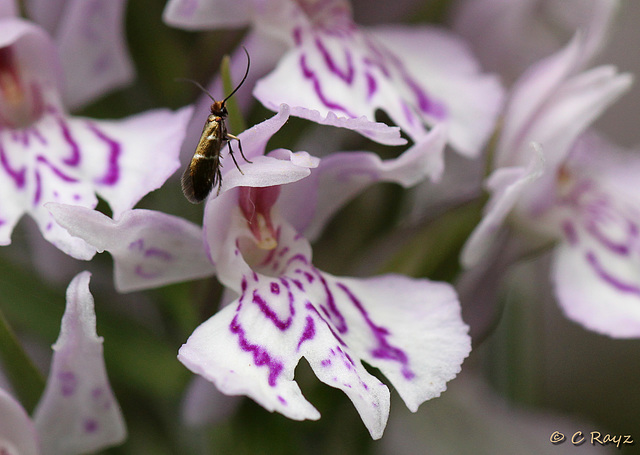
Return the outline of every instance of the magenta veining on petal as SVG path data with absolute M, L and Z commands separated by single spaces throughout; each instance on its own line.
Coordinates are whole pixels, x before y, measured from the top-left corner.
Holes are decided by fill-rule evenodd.
M 638 297 L 640 297 L 640 289 L 637 285 L 625 282 L 606 271 L 595 254 L 591 251 L 586 253 L 587 261 L 598 276 L 607 283 L 621 292 L 633 294 Z
M 373 322 L 362 304 L 351 291 L 347 286 L 342 283 L 337 283 L 337 287 L 343 291 L 351 301 L 361 314 L 367 324 L 370 328 L 372 333 L 378 341 L 378 346 L 371 350 L 371 354 L 376 358 L 396 361 L 400 363 L 402 367 L 402 373 L 405 378 L 409 380 L 415 377 L 415 373 L 409 368 L 409 361 L 406 353 L 402 350 L 391 345 L 386 338 L 390 336 L 388 329 L 377 325 Z
M 282 363 L 271 356 L 265 348 L 255 344 L 251 344 L 246 337 L 245 331 L 240 324 L 238 320 L 238 315 L 236 314 L 229 327 L 231 332 L 232 333 L 237 335 L 240 348 L 244 351 L 252 354 L 254 362 L 256 366 L 266 366 L 269 370 L 268 382 L 271 387 L 275 387 L 278 378 L 284 368 Z
M 104 175 L 100 178 L 96 180 L 96 183 L 113 186 L 118 182 L 120 174 L 119 164 L 118 161 L 122 151 L 121 144 L 111 138 L 93 124 L 89 123 L 87 125 L 88 129 L 94 133 L 100 140 L 104 141 L 108 148 L 107 169 Z

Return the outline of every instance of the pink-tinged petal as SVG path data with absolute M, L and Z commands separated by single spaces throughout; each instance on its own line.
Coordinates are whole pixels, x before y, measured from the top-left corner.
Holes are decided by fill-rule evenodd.
M 424 119 L 429 125 L 447 124 L 449 141 L 455 150 L 467 157 L 477 157 L 492 133 L 503 103 L 504 91 L 498 78 L 494 75 L 484 73 L 465 43 L 459 37 L 442 29 L 423 27 L 392 27 L 386 26 L 369 29 L 375 39 L 396 52 L 408 72 L 415 77 L 426 94 L 431 94 L 436 100 L 432 102 L 441 106 L 443 112 L 435 112 L 423 111 Z M 388 113 L 395 119 L 400 118 L 400 113 Z M 404 129 L 411 130 L 400 121 L 396 120 Z
M 234 414 L 242 402 L 240 397 L 227 396 L 223 394 L 210 382 L 206 380 L 201 376 L 195 376 L 189 385 L 185 394 L 182 405 L 182 419 L 188 426 L 199 427 L 220 423 Z
M 332 215 L 360 192 L 372 184 L 381 181 L 394 182 L 406 187 L 410 187 L 427 178 L 435 179 L 439 178 L 444 166 L 443 155 L 446 138 L 446 130 L 440 126 L 435 128 L 420 141 L 414 145 L 395 159 L 381 160 L 376 154 L 368 152 L 353 152 L 335 153 L 323 158 L 317 170 L 312 171 L 311 176 L 293 185 L 282 187 L 280 208 L 283 215 L 299 232 L 303 232 L 308 239 L 315 239 Z
M 599 51 L 605 42 L 620 2 L 616 0 L 470 0 L 459 3 L 454 16 L 453 28 L 470 43 L 480 60 L 487 69 L 498 72 L 509 81 L 515 80 L 524 70 L 535 62 L 558 50 L 570 36 L 579 30 L 584 34 L 585 47 L 581 59 L 585 64 Z
M 39 455 L 40 451 L 38 443 L 38 437 L 34 425 L 24 409 L 15 399 L 0 387 L 0 453 L 10 455 Z
M 503 130 L 496 153 L 496 161 L 500 166 L 523 165 L 527 160 L 521 154 L 531 140 L 543 144 L 549 169 L 555 169 L 560 162 L 564 160 L 573 142 L 597 117 L 623 93 L 630 88 L 632 77 L 628 74 L 618 74 L 615 68 L 608 66 L 597 67 L 574 76 L 584 44 L 578 35 L 566 48 L 531 68 L 515 87 L 505 114 Z
M 80 107 L 109 91 L 129 84 L 134 79 L 134 69 L 126 47 L 124 26 L 125 0 L 72 0 L 66 2 L 55 27 L 47 29 L 56 42 L 65 74 L 65 86 L 64 95 L 65 105 L 71 109 Z
M 108 381 L 103 356 L 102 338 L 96 335 L 96 321 L 93 298 L 89 290 L 90 272 L 82 272 L 73 279 L 67 291 L 67 304 L 62 321 L 59 338 L 53 347 L 54 351 L 51 369 L 44 393 L 35 412 L 34 420 L 42 446 L 46 448 L 47 453 L 58 454 L 79 454 L 93 451 L 122 442 L 126 436 L 126 430 L 121 413 Z
M 195 30 L 217 28 L 225 28 L 246 26 L 252 18 L 253 6 L 253 0 L 236 0 L 232 1 L 218 0 L 170 0 L 166 6 L 163 15 L 164 22 L 172 26 L 189 30 Z
M 76 119 L 77 124 L 84 124 L 85 128 L 78 140 L 86 154 L 96 153 L 106 158 L 101 169 L 93 169 L 92 177 L 98 194 L 108 202 L 116 219 L 124 212 L 130 209 L 146 194 L 160 187 L 174 171 L 180 167 L 179 158 L 180 147 L 193 109 L 189 106 L 173 112 L 168 110 L 155 110 L 146 112 L 118 121 L 96 120 Z
M 571 237 L 557 247 L 554 257 L 552 276 L 556 298 L 567 317 L 593 331 L 616 338 L 640 338 L 640 260 L 638 251 L 620 252 L 590 236 L 588 232 L 574 225 Z M 636 245 L 638 225 L 633 225 L 636 232 Z
M 304 178 L 310 175 L 311 169 L 318 166 L 319 159 L 311 156 L 305 152 L 299 152 L 293 153 L 281 149 L 273 152 L 284 152 L 290 154 L 289 159 L 279 159 L 272 156 L 257 156 L 251 159 L 252 163 L 247 165 L 241 165 L 242 173 L 234 166 L 225 173 L 223 179 L 221 193 L 230 189 L 241 186 L 246 187 L 263 187 L 280 185 L 295 182 Z
M 109 251 L 114 260 L 114 277 L 116 288 L 121 292 L 127 292 L 155 287 L 182 281 L 210 276 L 214 273 L 214 267 L 205 254 L 201 228 L 185 220 L 159 212 L 139 209 L 125 212 L 119 220 L 115 221 L 97 211 L 77 206 L 49 203 L 46 207 L 53 215 L 55 221 L 72 235 L 78 237 L 98 251 Z
M 542 151 L 533 143 L 531 147 L 533 154 L 527 167 L 513 167 L 496 169 L 487 181 L 486 185 L 491 194 L 489 201 L 485 207 L 485 212 L 482 220 L 472 233 L 466 243 L 461 254 L 461 262 L 466 267 L 470 267 L 476 264 L 489 253 L 495 238 L 507 217 L 512 211 L 523 195 L 542 175 L 545 162 Z
M 18 9 L 17 5 L 16 0 L 0 0 L 0 18 L 7 17 L 14 17 L 18 15 Z
M 419 280 L 397 275 L 386 275 L 367 279 L 336 278 L 336 286 L 354 307 L 344 306 L 344 318 L 355 322 L 349 327 L 353 332 L 367 335 L 348 342 L 350 336 L 345 336 L 345 340 L 351 349 L 369 364 L 379 369 L 393 385 L 411 411 L 416 412 L 421 403 L 437 396 L 446 389 L 446 383 L 460 373 L 462 363 L 471 351 L 471 340 L 468 334 L 468 327 L 462 320 L 457 296 L 450 284 Z M 354 324 L 359 317 L 359 326 Z

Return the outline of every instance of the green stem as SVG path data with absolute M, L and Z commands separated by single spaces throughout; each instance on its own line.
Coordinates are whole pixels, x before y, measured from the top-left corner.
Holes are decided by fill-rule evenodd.
M 35 366 L 23 348 L 10 326 L 1 309 L 0 310 L 0 360 L 2 361 L 3 371 L 9 380 L 22 404 L 30 414 L 35 408 L 45 387 L 45 380 L 41 373 Z
M 226 103 L 228 114 L 229 129 L 231 133 L 237 135 L 246 129 L 246 124 L 239 107 L 237 100 L 232 96 Z M 220 70 L 225 94 L 231 93 L 235 88 L 232 81 L 230 71 L 230 58 L 227 54 L 222 60 Z

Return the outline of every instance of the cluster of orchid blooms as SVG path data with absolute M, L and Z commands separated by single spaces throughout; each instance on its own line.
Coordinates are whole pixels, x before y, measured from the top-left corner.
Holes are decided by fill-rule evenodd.
M 595 1 L 578 23 L 566 22 L 569 40 L 539 49 L 530 61 L 514 61 L 519 46 L 508 27 L 489 25 L 501 13 L 515 24 L 531 11 L 511 11 L 504 1 L 480 0 L 465 3 L 452 30 L 426 25 L 361 27 L 354 22 L 348 0 L 169 0 L 164 13 L 165 24 L 186 29 L 247 28 L 243 43 L 253 60 L 245 90 L 276 114 L 238 134 L 247 160 L 234 167 L 223 148 L 222 188 L 207 197 L 201 226 L 164 212 L 132 208 L 143 196 L 165 184 L 180 185 L 172 176 L 182 166 L 179 157 L 184 137 L 201 127 L 206 115 L 193 115 L 193 108 L 148 111 L 119 121 L 74 117 L 68 113 L 134 77 L 123 41 L 123 0 L 66 1 L 34 0 L 25 2 L 26 20 L 12 0 L 0 0 L 0 244 L 9 245 L 14 228 L 25 212 L 35 220 L 44 238 L 75 259 L 89 260 L 98 252 L 108 251 L 113 257 L 116 290 L 126 293 L 214 275 L 227 290 L 224 308 L 199 326 L 179 350 L 178 361 L 226 394 L 248 396 L 265 408 L 296 420 L 321 418 L 317 409 L 303 397 L 293 372 L 303 356 L 319 380 L 342 391 L 350 398 L 374 440 L 382 436 L 389 412 L 390 389 L 363 366 L 363 361 L 380 371 L 412 411 L 444 391 L 472 349 L 469 328 L 462 319 L 458 295 L 452 284 L 391 274 L 362 279 L 333 276 L 313 266 L 311 245 L 334 214 L 363 190 L 377 182 L 394 182 L 407 188 L 427 184 L 430 191 L 456 193 L 456 169 L 445 168 L 445 154 L 460 154 L 465 166 L 490 173 L 483 184 L 489 196 L 482 218 L 462 250 L 461 261 L 469 275 L 501 274 L 504 266 L 531 252 L 554 248 L 551 280 L 557 301 L 569 318 L 594 331 L 614 337 L 640 336 L 640 207 L 634 184 L 640 174 L 640 161 L 588 128 L 631 84 L 632 77 L 609 66 L 589 66 L 607 34 L 616 1 Z M 118 443 L 126 437 L 124 423 L 106 376 L 100 339 L 96 334 L 88 271 L 81 273 L 69 285 L 65 312 L 45 392 L 32 419 L 11 395 L 0 389 L 0 453 L 82 453 Z M 384 160 L 369 151 L 328 151 L 319 158 L 304 151 L 266 148 L 269 141 L 292 115 L 329 127 L 353 130 L 380 145 L 408 145 L 397 158 Z M 232 74 L 243 72 L 242 47 L 237 47 Z M 111 206 L 112 218 L 95 210 L 99 196 Z M 394 126 L 375 120 L 381 109 Z M 483 72 L 480 61 L 497 73 Z M 464 38 L 476 45 L 477 58 Z

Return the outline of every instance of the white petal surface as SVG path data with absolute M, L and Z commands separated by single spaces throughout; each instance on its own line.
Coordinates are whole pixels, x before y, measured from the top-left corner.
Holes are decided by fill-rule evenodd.
M 474 230 L 465 244 L 461 254 L 461 262 L 466 267 L 470 267 L 478 263 L 489 251 L 493 244 L 494 239 L 505 220 L 519 201 L 525 191 L 537 180 L 542 176 L 544 161 L 541 151 L 532 145 L 534 153 L 527 168 L 522 167 L 504 168 L 497 169 L 489 178 L 486 185 L 491 193 L 491 197 L 484 210 L 485 212 L 482 220 Z
M 230 2 L 223 0 L 170 0 L 166 6 L 163 15 L 164 22 L 172 26 L 192 30 L 219 28 L 241 27 L 247 24 L 251 18 L 252 4 L 252 0 L 235 0 Z
M 344 391 L 354 404 L 374 439 L 382 436 L 389 409 L 389 392 L 386 386 L 365 370 L 361 359 L 380 368 L 400 392 L 409 407 L 414 410 L 425 400 L 438 395 L 445 387 L 445 383 L 457 373 L 470 348 L 467 328 L 461 320 L 458 301 L 451 286 L 394 276 L 361 280 L 333 277 L 311 266 L 308 242 L 281 220 L 277 227 L 278 239 L 277 247 L 266 255 L 252 271 L 244 261 L 239 245 L 251 234 L 230 225 L 220 236 L 238 235 L 237 241 L 227 241 L 227 249 L 212 249 L 212 254 L 226 265 L 224 282 L 240 278 L 239 298 L 196 329 L 179 353 L 179 358 L 189 369 L 213 382 L 222 392 L 232 395 L 245 394 L 269 410 L 277 411 L 293 419 L 318 419 L 320 414 L 303 397 L 293 377 L 296 364 L 304 356 L 320 380 Z
M 38 437 L 34 425 L 24 409 L 15 399 L 0 387 L 0 453 L 10 455 L 39 455 L 40 453 L 38 442 Z
M 115 221 L 99 212 L 82 207 L 51 203 L 47 207 L 57 222 L 72 235 L 78 237 L 98 251 L 109 251 L 114 258 L 114 278 L 117 289 L 121 292 L 127 292 L 151 288 L 182 281 L 211 276 L 215 270 L 204 251 L 202 231 L 199 227 L 183 219 L 159 212 L 139 209 L 125 212 L 119 221 Z
M 124 19 L 126 0 L 70 0 L 65 3 L 62 16 L 54 30 L 49 29 L 57 44 L 65 76 L 64 100 L 67 107 L 73 109 L 80 107 L 108 92 L 132 82 L 134 75 L 133 64 L 126 49 Z
M 68 455 L 92 452 L 108 446 L 122 442 L 126 436 L 126 430 L 120 410 L 109 384 L 103 358 L 102 338 L 97 336 L 93 297 L 89 291 L 90 272 L 81 272 L 71 283 L 67 291 L 67 306 L 62 320 L 60 336 L 53 347 L 54 353 L 50 374 L 45 391 L 35 412 L 34 420 L 42 444 L 48 455 Z

